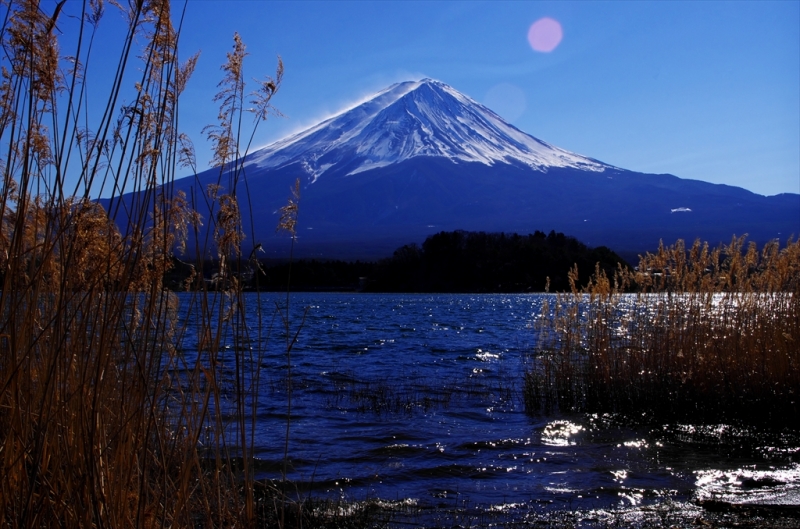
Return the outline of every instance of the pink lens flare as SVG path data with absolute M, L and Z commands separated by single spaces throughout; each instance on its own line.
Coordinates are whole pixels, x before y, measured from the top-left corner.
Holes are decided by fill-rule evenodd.
M 533 23 L 530 27 L 528 33 L 528 41 L 532 49 L 539 52 L 548 53 L 554 50 L 562 40 L 563 32 L 561 24 L 557 21 L 549 17 L 543 17 Z

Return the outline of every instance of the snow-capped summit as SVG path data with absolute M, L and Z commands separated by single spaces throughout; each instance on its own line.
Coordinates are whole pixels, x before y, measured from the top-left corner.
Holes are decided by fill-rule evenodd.
M 442 157 L 454 162 L 477 162 L 489 165 L 497 163 L 517 163 L 543 172 L 552 167 L 603 171 L 611 166 L 548 144 L 513 127 L 489 109 L 442 82 L 430 79 L 395 84 L 380 92 L 364 103 L 343 112 L 311 128 L 279 141 L 253 154 L 247 162 L 261 169 L 277 169 L 298 163 L 314 181 L 333 168 L 337 173 L 349 175 L 402 162 L 420 156 Z

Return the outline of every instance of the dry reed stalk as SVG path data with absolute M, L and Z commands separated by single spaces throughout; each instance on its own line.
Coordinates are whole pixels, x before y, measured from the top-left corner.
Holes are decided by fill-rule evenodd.
M 697 241 L 687 250 L 682 241 L 641 258 L 637 271 L 620 270 L 610 279 L 598 269 L 588 287 L 555 297 L 555 310 L 546 307 L 539 321 L 538 342 L 526 372 L 526 404 L 530 412 L 554 408 L 592 412 L 614 412 L 644 420 L 688 420 L 698 422 L 738 422 L 780 427 L 797 427 L 800 414 L 797 391 L 800 386 L 800 243 L 789 240 L 782 249 L 776 240 L 758 250 L 754 244 L 745 245 L 745 239 L 734 237 L 730 244 L 713 250 Z
M 196 230 L 200 220 L 185 196 L 166 194 L 179 166 L 194 167 L 191 143 L 177 129 L 178 99 L 196 64 L 197 54 L 182 64 L 178 60 L 179 29 L 173 27 L 169 1 L 111 3 L 129 22 L 102 115 L 88 128 L 86 75 L 90 68 L 95 30 L 104 17 L 104 2 L 96 0 L 75 4 L 56 3 L 51 13 L 36 0 L 3 1 L 0 95 L 0 283 L 0 523 L 9 527 L 60 527 L 253 526 L 257 520 L 252 469 L 247 462 L 253 446 L 258 385 L 257 369 L 264 351 L 245 348 L 263 341 L 244 325 L 244 297 L 234 275 L 223 269 L 223 292 L 196 291 L 181 309 L 196 316 L 199 354 L 187 356 L 182 342 L 189 337 L 187 323 L 178 318 L 177 297 L 164 289 L 163 277 L 173 264 L 173 252 Z M 223 91 L 222 142 L 216 145 L 226 164 L 237 166 L 238 136 L 244 97 L 241 64 L 244 46 L 238 38 L 224 70 L 236 78 Z M 235 180 L 217 197 L 218 209 L 214 243 L 222 260 L 238 257 L 242 236 Z M 256 97 L 256 122 L 265 119 L 282 74 L 280 62 L 277 79 L 264 81 Z M 224 387 L 219 357 L 231 334 L 237 354 L 233 388 Z M 62 56 L 57 37 L 70 8 L 79 34 L 69 59 Z M 135 67 L 141 73 L 129 105 L 121 106 L 127 76 Z M 226 391 L 235 397 L 235 429 L 222 417 L 228 410 Z M 90 198 L 96 193 L 111 193 L 108 212 Z M 121 193 L 136 191 L 133 201 L 122 201 Z M 120 228 L 111 220 L 118 216 L 127 220 Z M 136 42 L 144 42 L 138 65 Z

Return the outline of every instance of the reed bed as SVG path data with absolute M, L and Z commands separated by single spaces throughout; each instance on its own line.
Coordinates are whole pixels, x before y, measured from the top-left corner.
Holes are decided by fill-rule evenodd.
M 587 288 L 575 288 L 576 269 L 572 273 L 572 292 L 555 295 L 537 320 L 537 341 L 527 360 L 524 389 L 526 408 L 531 414 L 551 410 L 618 413 L 637 421 L 685 421 L 693 423 L 727 423 L 798 428 L 800 420 L 800 242 L 789 240 L 782 248 L 778 241 L 767 242 L 760 250 L 743 237 L 733 238 L 730 244 L 713 249 L 697 240 L 688 250 L 682 241 L 641 258 L 636 270 L 619 269 L 611 278 L 598 269 Z
M 264 314 L 264 324 L 251 329 L 244 325 L 245 297 L 230 264 L 243 268 L 240 247 L 248 229 L 237 211 L 243 170 L 239 161 L 250 141 L 240 135 L 247 107 L 254 112 L 254 127 L 272 111 L 270 100 L 280 85 L 283 67 L 279 60 L 276 76 L 260 82 L 252 97 L 246 97 L 242 64 L 247 51 L 237 34 L 223 67 L 219 95 L 219 122 L 205 131 L 213 146 L 220 182 L 192 198 L 170 191 L 180 168 L 196 169 L 191 141 L 178 128 L 179 100 L 199 56 L 178 57 L 182 13 L 173 14 L 168 0 L 109 2 L 112 15 L 127 21 L 118 42 L 95 42 L 96 30 L 108 15 L 103 0 L 44 3 L 33 0 L 0 1 L 2 35 L 0 93 L 0 407 L 0 525 L 7 527 L 219 527 L 286 526 L 289 494 L 278 486 L 257 483 L 250 463 L 260 382 L 258 373 L 271 314 Z M 194 276 L 188 281 L 200 287 L 179 308 L 176 296 L 165 288 L 164 276 L 176 264 L 173 253 L 193 237 L 198 258 L 211 253 L 219 264 L 219 281 L 212 293 Z M 103 77 L 93 61 L 93 48 L 118 49 L 118 66 L 103 83 L 87 81 Z M 201 220 L 194 210 L 194 199 L 210 204 L 211 218 Z M 58 37 L 67 33 L 75 48 L 62 51 Z M 222 368 L 220 354 L 235 350 L 232 365 Z M 297 335 L 286 317 L 282 320 L 286 336 Z M 105 209 L 96 202 L 97 196 L 109 197 Z M 191 329 L 178 314 L 191 315 Z M 97 102 L 99 85 L 109 87 Z

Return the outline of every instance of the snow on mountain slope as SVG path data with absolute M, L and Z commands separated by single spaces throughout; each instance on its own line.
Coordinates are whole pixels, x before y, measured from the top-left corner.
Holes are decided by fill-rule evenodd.
M 445 84 L 431 79 L 394 84 L 366 102 L 329 119 L 311 128 L 267 146 L 248 157 L 247 164 L 260 169 L 275 169 L 299 163 L 314 181 L 332 168 L 346 163 L 348 176 L 422 156 L 439 156 L 458 162 L 478 162 L 488 165 L 496 163 L 519 163 L 545 173 L 549 167 L 570 168 L 599 172 L 612 167 L 592 159 L 552 146 L 525 133 L 507 123 L 492 111 Z

